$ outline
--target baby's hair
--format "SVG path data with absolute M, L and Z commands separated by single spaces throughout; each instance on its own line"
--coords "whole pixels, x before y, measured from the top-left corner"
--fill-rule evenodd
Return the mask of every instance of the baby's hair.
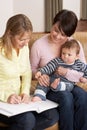
M 64 48 L 71 49 L 76 49 L 76 54 L 79 54 L 80 50 L 80 48 L 79 43 L 74 39 L 72 39 L 67 41 L 62 45 L 61 50 Z

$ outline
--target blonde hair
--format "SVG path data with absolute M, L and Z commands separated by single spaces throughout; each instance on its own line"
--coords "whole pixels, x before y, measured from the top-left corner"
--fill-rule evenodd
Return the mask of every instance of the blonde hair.
M 25 31 L 30 32 L 31 31 L 32 33 L 33 29 L 32 24 L 28 17 L 23 14 L 18 14 L 16 15 L 15 15 L 8 19 L 6 26 L 6 29 L 4 34 L 1 39 L 2 49 L 4 49 L 5 56 L 9 59 L 13 58 L 12 57 L 12 49 L 11 36 L 13 36 L 14 38 L 15 35 L 24 34 Z

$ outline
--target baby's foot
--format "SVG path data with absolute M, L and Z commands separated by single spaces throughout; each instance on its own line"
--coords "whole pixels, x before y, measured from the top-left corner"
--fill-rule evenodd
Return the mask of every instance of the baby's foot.
M 42 99 L 40 97 L 36 96 L 34 97 L 30 100 L 34 102 L 38 101 L 42 101 Z
M 55 79 L 51 84 L 51 87 L 54 89 L 56 89 L 58 86 L 60 82 L 60 78 Z

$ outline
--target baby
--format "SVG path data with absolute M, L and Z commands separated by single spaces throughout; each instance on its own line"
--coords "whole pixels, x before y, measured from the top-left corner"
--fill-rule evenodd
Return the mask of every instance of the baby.
M 56 92 L 59 91 L 63 91 L 67 90 L 68 91 L 72 91 L 73 87 L 74 87 L 75 81 L 73 81 L 73 77 L 71 80 L 66 79 L 64 76 L 59 75 L 55 73 L 56 69 L 60 66 L 64 67 L 68 69 L 73 69 L 83 73 L 83 76 L 81 77 L 76 77 L 76 79 L 79 83 L 79 81 L 84 83 L 87 82 L 87 65 L 80 61 L 79 58 L 80 47 L 78 42 L 76 40 L 72 39 L 68 41 L 63 44 L 61 50 L 61 58 L 56 58 L 50 61 L 47 65 L 42 68 L 41 68 L 36 72 L 35 77 L 37 80 L 41 75 L 46 74 L 50 76 L 50 83 L 49 87 L 43 86 L 41 86 L 38 82 L 38 84 L 33 97 L 32 100 L 33 101 L 47 100 L 46 99 L 46 95 L 47 93 L 50 89 Z M 57 81 L 57 85 L 55 87 L 54 82 L 55 82 Z

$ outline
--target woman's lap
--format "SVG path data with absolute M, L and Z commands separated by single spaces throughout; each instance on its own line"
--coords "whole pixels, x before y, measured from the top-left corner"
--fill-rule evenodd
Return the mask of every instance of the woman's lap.
M 78 129 L 81 130 L 79 129 L 83 130 L 87 129 L 87 113 L 86 115 L 87 111 L 87 104 L 86 106 L 87 100 L 87 92 L 81 88 L 77 86 L 75 86 L 73 90 L 71 91 L 73 92 L 69 92 L 65 91 L 64 93 L 64 91 L 56 93 L 51 91 L 48 93 L 47 98 L 53 101 L 58 102 L 60 107 L 58 107 L 59 115 L 60 130 L 62 129 L 65 130 L 71 130 L 76 129 L 74 130 Z M 82 122 L 81 124 L 81 120 L 83 120 Z M 74 123 L 74 127 L 73 129 L 73 125 Z M 72 126 L 72 128 L 69 127 Z
M 20 129 L 27 130 L 32 130 L 34 128 L 36 120 L 35 117 L 32 112 L 25 112 L 27 113 L 23 113 L 15 116 L 10 117 L 10 118 L 0 114 L 0 122 L 7 123 L 5 124 L 9 125 L 9 128 L 7 129 L 12 130 L 22 130 Z
M 87 128 L 87 104 L 86 106 L 87 100 L 87 92 L 82 89 L 82 88 L 75 86 L 75 87 L 72 92 L 62 92 L 64 91 L 60 92 L 56 93 L 57 92 L 53 92 L 50 90 L 51 91 L 47 94 L 47 98 L 60 104 L 58 108 L 56 109 L 51 109 L 43 112 L 39 114 L 38 115 L 35 111 L 34 113 L 36 120 L 35 130 L 39 130 L 43 129 L 42 130 L 48 127 L 53 125 L 54 124 L 59 120 L 59 124 L 60 130 L 62 129 L 65 130 L 74 130 L 72 129 L 86 130 Z M 74 121 L 74 127 L 76 128 L 73 128 L 73 119 Z M 73 118 L 74 116 L 74 120 Z M 0 120 L 1 122 L 1 118 Z
M 36 118 L 36 123 L 35 130 L 42 130 L 53 125 L 58 122 L 59 118 L 59 115 L 57 109 L 53 108 L 55 109 L 51 109 L 43 112 L 39 114 L 35 113 L 37 112 L 34 113 Z
M 68 130 L 66 129 L 70 130 L 73 130 L 73 116 L 74 112 L 73 105 L 74 101 L 73 103 L 73 96 L 71 92 L 67 91 L 62 91 L 54 92 L 50 90 L 47 96 L 48 99 L 56 102 L 60 104 L 59 105 L 57 109 L 59 112 L 59 128 L 60 130 L 64 129 L 62 130 Z
M 77 86 L 76 85 L 72 92 L 73 93 L 74 101 L 74 112 L 75 110 L 74 115 L 74 124 L 75 130 L 79 129 L 80 130 L 86 130 L 87 128 L 87 104 L 86 106 L 87 102 L 87 92 L 81 88 Z

